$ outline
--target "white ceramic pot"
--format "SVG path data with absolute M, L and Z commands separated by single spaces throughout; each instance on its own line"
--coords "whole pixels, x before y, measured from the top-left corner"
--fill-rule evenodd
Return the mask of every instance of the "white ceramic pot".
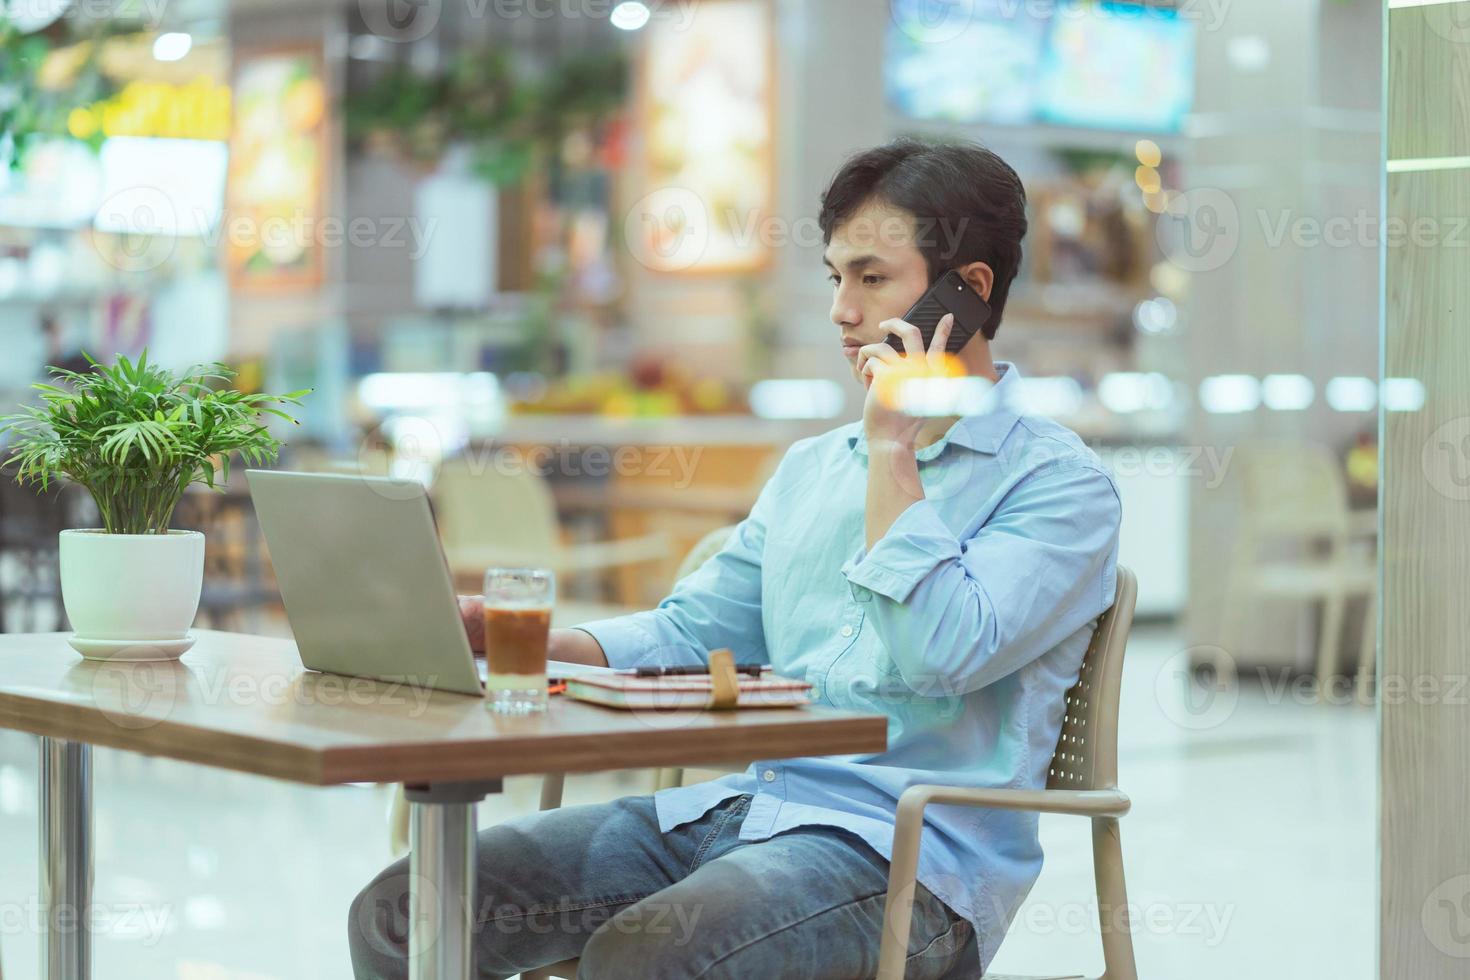
M 75 632 L 67 641 L 87 658 L 113 660 L 156 660 L 177 658 L 195 642 L 190 630 L 199 606 L 202 585 L 205 538 L 199 531 L 170 530 L 165 534 L 110 534 L 96 528 L 60 531 L 59 552 L 61 584 L 65 609 Z

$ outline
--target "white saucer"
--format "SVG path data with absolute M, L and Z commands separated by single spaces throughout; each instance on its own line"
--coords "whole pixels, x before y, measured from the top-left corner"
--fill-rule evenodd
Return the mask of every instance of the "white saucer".
M 73 633 L 67 637 L 68 644 L 88 659 L 112 661 L 155 661 L 176 659 L 193 646 L 197 638 L 191 631 L 181 638 L 158 640 L 113 640 L 81 637 Z

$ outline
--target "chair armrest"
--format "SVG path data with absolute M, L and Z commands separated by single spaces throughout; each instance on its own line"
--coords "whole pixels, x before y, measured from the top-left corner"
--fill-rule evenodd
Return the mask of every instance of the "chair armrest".
M 901 980 L 904 974 L 905 958 L 911 927 L 912 911 L 922 834 L 924 808 L 932 803 L 1071 814 L 1093 817 L 1116 817 L 1127 813 L 1131 805 L 1127 796 L 1116 790 L 1028 790 L 997 788 L 969 788 L 927 784 L 908 787 L 901 795 L 897 807 L 877 976 L 879 980 Z
M 996 788 L 969 788 L 922 784 L 909 787 L 901 796 L 898 809 L 901 818 L 905 811 L 918 811 L 914 816 L 921 817 L 923 808 L 932 803 L 960 805 L 976 807 L 1066 814 L 1092 817 L 1123 816 L 1130 810 L 1131 802 L 1125 794 L 1117 790 L 1027 790 Z

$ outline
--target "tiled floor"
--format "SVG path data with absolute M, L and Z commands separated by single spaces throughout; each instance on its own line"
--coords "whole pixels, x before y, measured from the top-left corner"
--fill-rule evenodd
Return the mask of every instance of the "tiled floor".
M 1310 703 L 1268 687 L 1244 685 L 1237 699 L 1187 700 L 1175 657 L 1180 645 L 1171 631 L 1141 629 L 1130 648 L 1122 740 L 1122 782 L 1135 804 L 1123 827 L 1141 977 L 1159 980 L 1303 977 L 1365 980 L 1375 975 L 1375 721 L 1371 708 Z M 388 860 L 385 788 L 357 787 L 318 790 L 99 749 L 95 754 L 96 856 L 94 975 L 99 980 L 346 980 L 346 906 L 357 888 Z M 993 967 L 999 973 L 1100 972 L 1086 821 L 1056 817 L 1042 819 L 1048 865 Z M 31 737 L 5 732 L 0 738 L 0 952 L 9 978 L 36 977 L 36 743 Z M 568 801 L 593 800 L 644 789 L 648 773 L 629 772 L 569 780 Z M 481 811 L 483 823 L 535 807 L 536 781 L 519 778 Z

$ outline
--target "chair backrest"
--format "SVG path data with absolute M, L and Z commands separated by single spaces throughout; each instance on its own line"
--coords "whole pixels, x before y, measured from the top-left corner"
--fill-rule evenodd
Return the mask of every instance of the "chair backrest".
M 1308 443 L 1267 442 L 1237 447 L 1233 464 L 1239 472 L 1243 511 L 1243 530 L 1267 537 L 1282 535 L 1308 536 L 1346 533 L 1349 507 L 1343 466 L 1326 447 Z
M 544 478 L 525 467 L 512 467 L 508 472 L 485 461 L 474 467 L 466 458 L 460 457 L 443 461 L 431 490 L 436 516 L 442 531 L 447 552 L 462 547 L 496 548 L 512 554 L 536 554 L 553 550 L 560 545 L 560 534 L 554 500 Z
M 714 529 L 704 535 L 682 559 L 675 574 L 675 582 L 685 577 L 722 549 L 736 525 L 728 525 Z
M 1082 790 L 1113 789 L 1117 784 L 1117 738 L 1122 672 L 1125 650 L 1132 623 L 1137 593 L 1136 578 L 1130 570 L 1120 565 L 1116 569 L 1115 602 L 1100 618 L 1084 656 L 1078 679 L 1066 694 L 1066 711 L 1057 747 L 1050 766 L 1047 787 L 1051 789 Z

